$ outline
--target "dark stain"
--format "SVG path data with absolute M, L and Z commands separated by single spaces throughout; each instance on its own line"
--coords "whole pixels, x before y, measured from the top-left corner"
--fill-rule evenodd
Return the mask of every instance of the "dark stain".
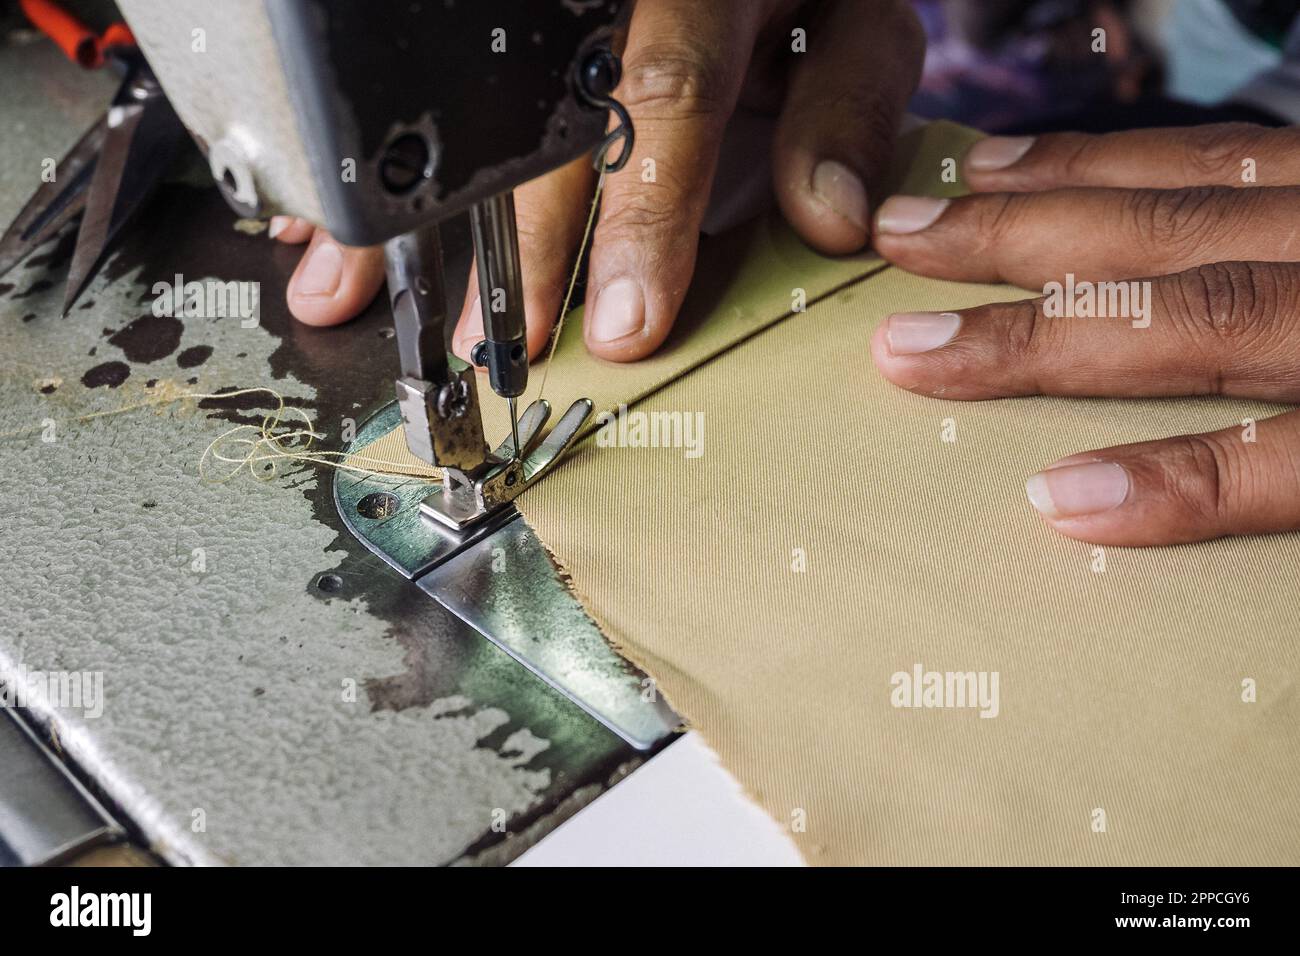
M 28 323 L 37 318 L 36 313 L 28 313 L 22 317 L 21 321 L 24 323 Z
M 45 278 L 36 281 L 22 292 L 14 295 L 13 298 L 18 299 L 26 298 L 46 291 L 53 287 L 55 283 L 52 279 Z
M 158 380 L 156 379 L 148 379 L 146 383 L 145 387 L 150 389 L 156 387 Z
M 146 509 L 151 509 L 157 507 L 157 502 L 152 500 L 149 500 L 142 502 L 142 507 Z
M 14 289 L 15 287 L 13 283 L 4 283 L 0 282 L 0 295 L 5 295 Z
M 213 347 L 206 345 L 200 345 L 184 349 L 177 357 L 177 365 L 182 368 L 194 368 L 206 362 L 213 352 Z
M 224 386 L 213 390 L 214 398 L 202 399 L 197 406 L 202 409 L 237 410 L 245 411 L 265 409 L 269 410 L 274 408 L 274 401 L 264 393 L 254 392 L 240 395 L 228 394 L 243 390 L 241 386 Z M 292 398 L 288 402 L 303 408 L 314 408 L 316 403 L 306 399 Z
M 40 392 L 47 395 L 53 393 L 58 387 L 52 383 L 48 383 L 40 388 Z
M 86 310 L 94 307 L 96 301 L 88 299 L 82 302 L 77 308 L 81 310 Z
M 130 375 L 130 368 L 126 363 L 119 361 L 109 361 L 96 366 L 87 371 L 82 377 L 82 384 L 88 388 L 96 388 L 106 386 L 114 389 L 124 383 Z
M 97 350 L 97 346 L 92 346 L 87 354 L 91 357 L 95 356 Z
M 131 363 L 147 363 L 157 361 L 173 353 L 179 346 L 184 327 L 180 320 L 169 316 L 157 316 L 149 313 L 138 318 L 109 337 L 108 341 L 122 351 Z

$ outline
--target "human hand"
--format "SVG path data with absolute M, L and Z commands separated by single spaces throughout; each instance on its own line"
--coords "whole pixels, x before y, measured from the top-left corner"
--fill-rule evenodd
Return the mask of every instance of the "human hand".
M 875 246 L 887 260 L 912 272 L 952 281 L 1005 282 L 1048 292 L 1048 283 L 1097 283 L 1150 278 L 1149 284 L 1120 283 L 1136 295 L 1147 289 L 1145 313 L 1106 318 L 1059 317 L 1063 295 L 947 313 L 902 313 L 887 318 L 872 340 L 873 357 L 886 378 L 911 391 L 961 400 L 1031 395 L 1139 397 L 1212 394 L 1281 402 L 1300 401 L 1300 130 L 1231 125 L 1096 135 L 1060 134 L 1031 139 L 986 139 L 964 158 L 964 173 L 975 194 L 950 201 L 898 196 L 883 203 L 874 225 Z M 1104 545 L 1166 545 L 1230 535 L 1300 529 L 1300 411 L 1259 421 L 1252 436 L 1237 428 L 1103 449 L 1067 457 L 1030 478 L 1026 487 L 1032 504 L 1055 529 L 1068 536 Z
M 671 331 L 694 270 L 700 225 L 708 204 L 724 128 L 738 105 L 779 116 L 773 146 L 773 182 L 781 210 L 804 239 L 825 253 L 846 254 L 864 247 L 870 232 L 869 189 L 885 172 L 906 103 L 919 77 L 925 37 L 906 0 L 828 0 L 817 9 L 803 0 L 637 0 L 630 22 L 621 82 L 613 95 L 629 109 L 636 132 L 635 148 L 625 169 L 607 179 L 588 269 L 585 340 L 592 353 L 615 362 L 641 359 L 656 350 Z M 596 179 L 587 156 L 515 190 L 530 358 L 541 353 L 557 317 L 586 221 Z M 301 220 L 282 220 L 272 227 L 277 240 L 312 243 L 288 286 L 290 312 L 307 323 L 325 325 L 344 321 L 362 310 L 383 283 L 383 259 L 379 250 L 348 250 Z M 471 275 L 452 347 L 463 359 L 484 335 L 476 277 Z M 796 28 L 806 32 L 806 54 L 791 51 Z M 654 181 L 643 181 L 644 160 L 653 160 Z

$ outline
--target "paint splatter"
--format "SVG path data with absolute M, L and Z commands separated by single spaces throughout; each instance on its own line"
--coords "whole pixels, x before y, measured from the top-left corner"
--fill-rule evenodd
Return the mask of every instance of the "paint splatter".
M 119 361 L 109 361 L 96 366 L 85 372 L 81 380 L 83 385 L 88 388 L 108 387 L 115 388 L 125 382 L 130 375 L 130 368 L 126 363 Z
M 131 363 L 146 363 L 156 361 L 173 353 L 179 345 L 184 327 L 180 320 L 169 316 L 156 316 L 150 313 L 135 320 L 109 337 L 109 342 L 120 349 Z
M 205 344 L 184 349 L 177 357 L 177 365 L 182 368 L 194 368 L 204 363 L 213 353 L 213 347 Z

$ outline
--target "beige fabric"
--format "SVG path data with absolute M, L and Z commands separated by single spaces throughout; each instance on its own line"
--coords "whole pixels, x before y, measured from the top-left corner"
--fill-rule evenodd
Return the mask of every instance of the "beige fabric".
M 634 409 L 704 415 L 705 452 L 692 460 L 679 449 L 599 447 L 590 439 L 519 504 L 571 577 L 582 601 L 613 642 L 654 677 L 660 689 L 814 863 L 1300 864 L 1300 693 L 1298 689 L 1300 536 L 1242 539 L 1171 549 L 1096 551 L 1052 533 L 1032 512 L 1022 487 L 1025 476 L 1062 455 L 1115 443 L 1228 425 L 1276 411 L 1259 404 L 1216 400 L 1142 401 L 1023 400 L 960 404 L 926 399 L 894 388 L 873 369 L 867 348 L 872 329 L 891 310 L 962 308 L 1025 293 L 928 281 L 859 262 L 869 277 L 778 323 L 645 398 Z M 725 339 L 778 318 L 753 306 L 740 318 L 746 283 L 768 278 L 766 266 L 718 298 L 709 323 L 660 360 L 660 372 L 604 367 L 584 355 L 576 322 L 566 331 L 547 390 L 562 401 L 586 392 L 607 408 L 647 392 L 660 379 L 717 353 Z M 976 710 L 892 707 L 893 675 L 924 671 L 998 672 L 998 716 L 984 720 Z M 793 266 L 805 287 L 832 288 L 842 281 L 820 277 L 843 264 L 812 257 Z M 933 141 L 913 169 L 962 145 Z M 775 294 L 791 281 L 784 272 L 761 308 L 779 309 Z M 1245 679 L 1255 681 L 1257 702 L 1242 701 Z
M 703 412 L 707 423 L 705 453 L 693 461 L 673 449 L 586 448 L 520 502 L 526 517 L 570 574 L 583 602 L 613 642 L 644 668 L 759 802 L 791 832 L 811 863 L 934 864 L 1300 864 L 1300 701 L 1297 696 L 1299 536 L 1226 541 L 1175 549 L 1105 550 L 1105 572 L 1095 573 L 1092 547 L 1057 536 L 1034 515 L 1024 494 L 1024 476 L 1065 453 L 1225 425 L 1271 409 L 1240 402 L 1017 400 L 962 404 L 925 399 L 892 387 L 872 367 L 866 350 L 872 328 L 889 310 L 961 308 L 1008 296 L 1008 290 L 922 281 L 891 269 L 779 325 L 649 398 L 636 409 Z M 973 709 L 895 709 L 891 676 L 919 664 L 929 671 L 999 671 L 999 716 L 985 720 Z M 1255 679 L 1259 702 L 1242 703 L 1242 679 Z M 941 442 L 944 418 L 954 420 L 957 442 Z M 795 548 L 804 550 L 807 571 L 792 572 Z M 1091 830 L 1097 808 L 1105 811 L 1106 833 Z

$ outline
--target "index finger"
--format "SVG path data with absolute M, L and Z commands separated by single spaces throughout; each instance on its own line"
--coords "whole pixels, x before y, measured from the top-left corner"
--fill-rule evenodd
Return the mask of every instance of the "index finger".
M 991 137 L 974 144 L 963 160 L 964 177 L 974 191 L 1033 191 L 1071 186 L 1169 189 L 1198 186 L 1280 186 L 1300 184 L 1300 128 L 1275 129 L 1242 123 L 1181 128 L 1145 129 L 1102 134 L 1061 133 L 1032 137 Z

